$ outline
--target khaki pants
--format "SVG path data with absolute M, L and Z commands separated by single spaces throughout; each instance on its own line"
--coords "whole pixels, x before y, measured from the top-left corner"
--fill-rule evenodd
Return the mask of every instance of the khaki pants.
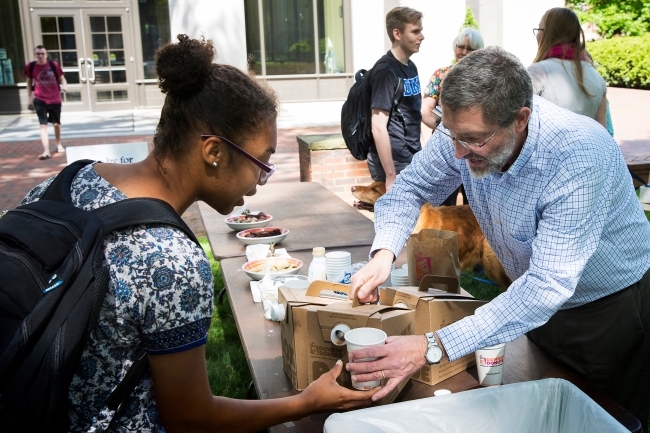
M 573 369 L 640 420 L 642 425 L 642 433 L 647 431 L 650 406 L 650 269 L 639 282 L 614 294 L 582 306 L 557 312 L 545 325 L 529 332 L 529 338 L 559 361 Z

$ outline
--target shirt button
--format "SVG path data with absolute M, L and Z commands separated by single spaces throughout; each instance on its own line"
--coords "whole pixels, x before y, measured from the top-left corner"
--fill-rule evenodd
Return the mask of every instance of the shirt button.
M 499 220 L 497 219 L 495 219 L 494 222 L 494 224 L 498 225 L 499 224 Z

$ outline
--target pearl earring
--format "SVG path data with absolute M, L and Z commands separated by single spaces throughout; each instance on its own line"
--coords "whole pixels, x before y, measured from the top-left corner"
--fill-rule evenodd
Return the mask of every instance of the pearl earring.
M 212 163 L 212 166 L 216 168 L 218 165 L 216 161 Z

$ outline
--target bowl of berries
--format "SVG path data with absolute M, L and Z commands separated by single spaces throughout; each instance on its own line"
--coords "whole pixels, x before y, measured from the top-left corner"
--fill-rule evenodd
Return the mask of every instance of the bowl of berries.
M 241 213 L 229 217 L 225 219 L 225 223 L 233 230 L 240 231 L 248 229 L 266 227 L 272 221 L 273 217 L 260 211 L 251 212 L 245 208 Z

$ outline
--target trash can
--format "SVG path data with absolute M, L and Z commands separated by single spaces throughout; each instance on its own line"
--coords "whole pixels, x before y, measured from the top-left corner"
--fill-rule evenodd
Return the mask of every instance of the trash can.
M 628 430 L 573 384 L 562 379 L 546 379 L 473 390 L 453 394 L 334 414 L 327 418 L 324 428 L 325 433 L 349 431 L 357 433 L 383 432 L 398 433 L 431 433 L 472 432 L 476 433 L 529 432 L 561 433 L 628 432 Z

